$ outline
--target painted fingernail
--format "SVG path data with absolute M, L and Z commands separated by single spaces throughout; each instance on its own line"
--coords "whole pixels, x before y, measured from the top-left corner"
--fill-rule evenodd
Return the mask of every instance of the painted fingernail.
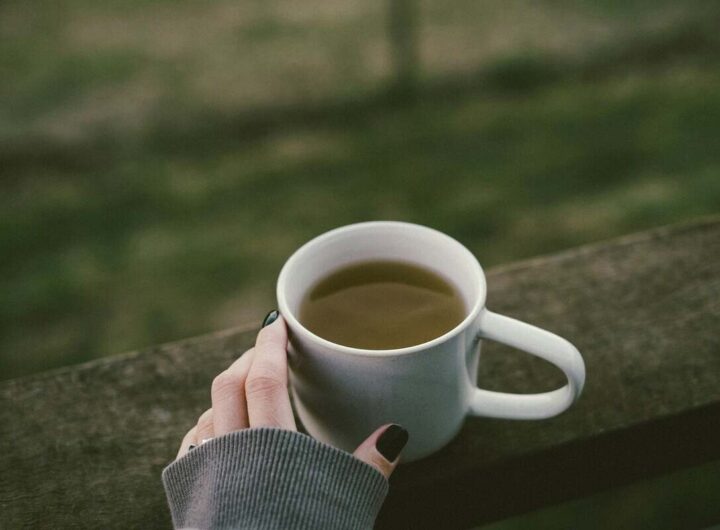
M 261 329 L 271 324 L 276 321 L 279 315 L 279 314 L 278 310 L 272 310 L 265 317 L 261 326 Z
M 409 439 L 409 432 L 398 424 L 392 424 L 378 437 L 376 444 L 376 448 L 385 459 L 390 462 L 394 462 L 397 458 Z
M 189 444 L 188 447 L 188 452 L 191 451 L 196 448 L 196 444 Z

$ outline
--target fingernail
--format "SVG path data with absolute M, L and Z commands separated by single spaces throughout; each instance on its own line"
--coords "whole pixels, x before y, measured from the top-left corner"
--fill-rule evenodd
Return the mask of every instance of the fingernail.
M 188 452 L 191 451 L 196 448 L 196 444 L 189 444 L 188 447 Z
M 271 324 L 276 321 L 279 315 L 279 314 L 278 310 L 272 310 L 265 317 L 261 326 L 261 329 Z
M 394 462 L 397 458 L 409 439 L 409 432 L 398 424 L 392 424 L 378 437 L 376 444 L 376 448 L 385 459 L 390 462 Z

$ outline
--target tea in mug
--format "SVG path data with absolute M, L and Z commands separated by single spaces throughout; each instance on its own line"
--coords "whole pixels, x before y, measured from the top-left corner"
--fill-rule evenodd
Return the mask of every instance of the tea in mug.
M 425 343 L 448 332 L 461 323 L 467 313 L 464 301 L 457 288 L 452 282 L 435 272 L 414 264 L 398 261 L 377 260 L 360 262 L 343 267 L 322 278 L 306 292 L 299 308 L 299 320 L 311 332 L 334 343 L 355 348 L 378 350 L 401 348 Z

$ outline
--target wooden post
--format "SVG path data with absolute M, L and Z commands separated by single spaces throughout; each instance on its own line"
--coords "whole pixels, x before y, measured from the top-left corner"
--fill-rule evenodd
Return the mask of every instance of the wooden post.
M 401 102 L 412 99 L 417 94 L 419 68 L 418 9 L 417 0 L 389 0 L 388 33 L 393 65 L 394 75 L 390 89 L 391 96 Z

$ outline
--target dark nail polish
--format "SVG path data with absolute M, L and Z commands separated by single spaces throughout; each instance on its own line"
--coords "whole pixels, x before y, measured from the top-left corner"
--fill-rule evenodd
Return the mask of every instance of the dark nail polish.
M 279 314 L 278 310 L 273 310 L 268 313 L 264 319 L 262 324 L 261 329 L 271 324 L 276 321 L 279 315 Z
M 397 458 L 409 439 L 409 432 L 399 425 L 395 424 L 392 424 L 380 435 L 376 443 L 376 448 L 384 458 L 390 462 L 394 462 Z
M 189 444 L 188 448 L 188 452 L 196 448 L 196 444 Z

